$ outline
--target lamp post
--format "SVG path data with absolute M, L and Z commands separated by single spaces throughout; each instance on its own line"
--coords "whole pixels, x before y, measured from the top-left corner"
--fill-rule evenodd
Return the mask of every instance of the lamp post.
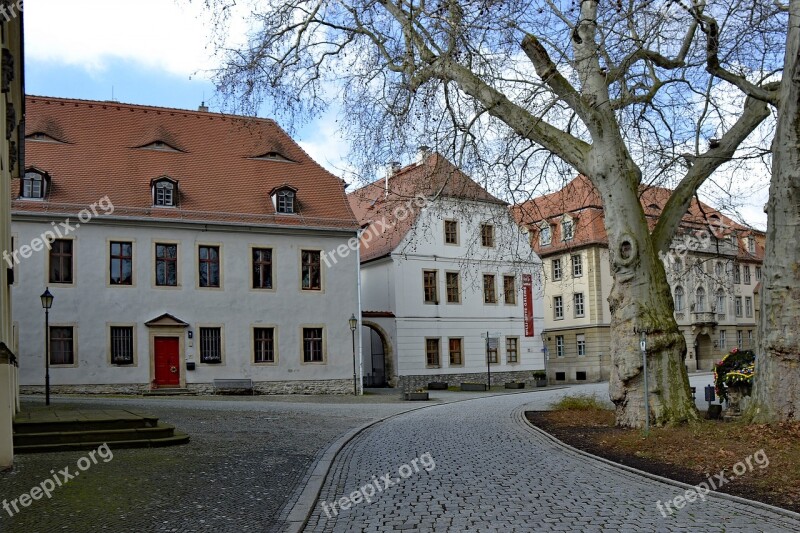
M 40 296 L 42 306 L 45 310 L 45 379 L 46 406 L 50 406 L 50 388 L 49 365 L 49 354 L 50 350 L 49 339 L 49 311 L 52 306 L 54 297 L 50 292 L 48 287 Z
M 349 324 L 351 332 L 352 339 L 353 359 L 353 371 L 354 391 L 354 395 L 357 396 L 358 394 L 357 376 L 356 369 L 356 361 L 355 338 L 355 332 L 358 324 L 358 320 L 356 318 L 354 314 L 352 314 L 349 320 Z

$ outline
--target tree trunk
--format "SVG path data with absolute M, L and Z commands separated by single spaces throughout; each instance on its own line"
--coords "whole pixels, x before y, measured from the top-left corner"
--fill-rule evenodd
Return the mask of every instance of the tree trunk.
M 768 422 L 794 420 L 800 418 L 800 57 L 800 0 L 791 0 L 784 71 L 781 86 L 781 101 L 775 138 L 773 142 L 773 167 L 767 211 L 768 217 L 765 260 L 761 291 L 761 315 L 759 349 L 756 358 L 756 371 L 752 401 L 746 416 L 754 422 Z
M 639 172 L 628 158 L 621 154 L 616 165 L 609 165 L 608 150 L 605 157 L 597 158 L 594 166 L 597 170 L 593 180 L 603 199 L 610 257 L 614 282 L 609 299 L 611 315 L 611 348 L 612 364 L 610 384 L 610 396 L 616 407 L 616 424 L 623 427 L 642 427 L 644 423 L 644 395 L 643 360 L 639 342 L 642 331 L 647 335 L 648 378 L 650 421 L 653 425 L 671 425 L 698 419 L 697 411 L 691 397 L 685 364 L 686 346 L 675 319 L 671 292 L 664 266 L 653 243 L 638 195 Z

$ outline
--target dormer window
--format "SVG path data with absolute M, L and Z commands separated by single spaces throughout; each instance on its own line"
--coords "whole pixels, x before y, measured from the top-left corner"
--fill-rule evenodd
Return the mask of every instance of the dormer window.
M 574 226 L 572 218 L 565 218 L 561 224 L 562 237 L 562 241 L 572 240 L 574 236 Z
M 270 196 L 272 197 L 273 205 L 277 213 L 284 214 L 295 214 L 298 209 L 296 194 L 298 190 L 288 185 L 275 188 L 271 191 Z
M 545 223 L 540 227 L 539 236 L 540 245 L 545 246 L 550 245 L 552 237 L 550 225 Z
M 44 199 L 47 189 L 47 184 L 49 180 L 49 176 L 47 174 L 36 169 L 31 169 L 26 171 L 21 181 L 21 186 L 20 197 L 27 199 L 35 199 L 39 200 Z
M 752 237 L 747 237 L 747 249 L 749 253 L 754 255 L 756 251 L 755 243 L 755 239 Z
M 163 177 L 152 181 L 153 205 L 161 207 L 174 207 L 177 205 L 178 191 L 178 182 L 167 177 Z
M 288 190 L 282 190 L 277 193 L 277 212 L 282 213 L 294 213 L 294 205 L 295 195 L 294 191 L 286 189 Z

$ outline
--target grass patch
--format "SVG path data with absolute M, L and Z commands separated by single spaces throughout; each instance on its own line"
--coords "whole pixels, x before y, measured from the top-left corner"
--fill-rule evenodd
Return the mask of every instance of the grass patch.
M 553 411 L 608 411 L 607 406 L 599 399 L 594 395 L 585 395 L 564 396 L 556 402 L 552 403 L 550 406 Z

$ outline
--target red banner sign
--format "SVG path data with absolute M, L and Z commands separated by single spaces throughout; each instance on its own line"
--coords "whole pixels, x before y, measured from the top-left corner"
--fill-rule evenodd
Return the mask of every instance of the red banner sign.
M 523 298 L 525 337 L 534 337 L 533 303 L 532 290 L 532 275 L 528 274 L 522 274 Z

